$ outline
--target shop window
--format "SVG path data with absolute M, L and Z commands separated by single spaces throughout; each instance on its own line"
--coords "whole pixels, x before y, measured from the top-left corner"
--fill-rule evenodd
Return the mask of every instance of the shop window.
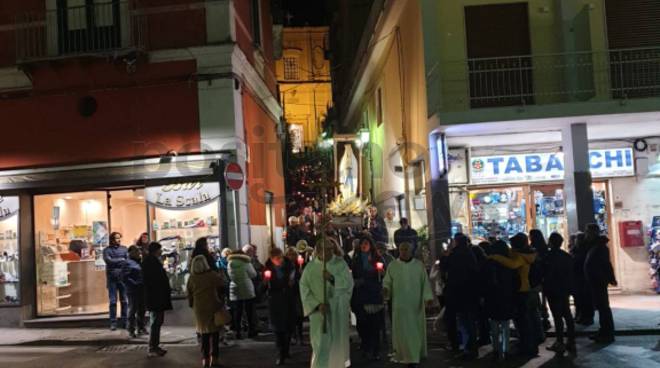
M 42 195 L 34 197 L 35 247 L 37 270 L 37 312 L 39 316 L 54 315 L 100 313 L 108 312 L 108 294 L 106 289 L 105 265 L 102 259 L 102 250 L 108 243 L 109 228 L 108 223 L 107 192 L 94 192 Z
M 295 57 L 283 57 L 284 71 L 284 78 L 287 80 L 298 80 L 300 79 L 298 63 L 298 59 Z
M 184 296 L 188 275 L 189 265 L 195 242 L 198 238 L 208 237 L 210 251 L 218 253 L 221 249 L 219 241 L 219 198 L 220 194 L 219 183 L 183 183 L 154 187 L 145 188 L 145 196 L 149 207 L 150 229 L 150 237 L 163 245 L 163 263 L 168 275 L 174 298 Z
M 551 233 L 556 232 L 560 234 L 566 239 L 568 239 L 567 219 L 565 211 L 565 204 L 563 187 L 559 185 L 549 185 L 545 186 L 538 186 L 532 187 L 532 194 L 535 206 L 535 228 L 540 230 L 547 239 Z
M 519 232 L 527 232 L 527 227 L 526 204 L 525 193 L 522 188 L 517 187 L 513 188 L 503 188 L 475 191 L 470 192 L 471 226 L 472 237 L 485 239 L 490 237 L 506 239 L 514 235 Z
M 19 305 L 19 230 L 18 223 L 19 201 L 18 197 L 4 197 L 0 196 L 0 305 Z

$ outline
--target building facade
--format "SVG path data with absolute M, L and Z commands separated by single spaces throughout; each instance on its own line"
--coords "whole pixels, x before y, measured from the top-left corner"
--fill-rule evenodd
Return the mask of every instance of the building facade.
M 567 238 L 590 223 L 597 223 L 610 239 L 611 256 L 622 291 L 638 292 L 650 289 L 647 247 L 649 227 L 658 214 L 659 168 L 659 140 L 658 86 L 660 27 L 654 20 L 660 9 L 655 3 L 639 0 L 623 3 L 615 1 L 485 0 L 423 1 L 365 1 L 336 7 L 338 23 L 361 37 L 358 42 L 345 35 L 346 45 L 332 67 L 352 58 L 356 61 L 336 74 L 335 98 L 342 117 L 339 125 L 357 139 L 360 129 L 368 129 L 372 156 L 362 156 L 362 166 L 373 167 L 374 177 L 364 168 L 361 182 L 373 188 L 375 203 L 382 206 L 391 197 L 398 212 L 412 218 L 413 228 L 428 223 L 432 249 L 436 251 L 458 230 L 474 238 L 503 237 L 537 228 L 547 234 L 557 231 Z M 421 192 L 426 198 L 426 211 L 415 213 L 415 208 L 424 208 L 415 199 Z M 369 8 L 343 20 L 342 15 L 360 5 Z M 355 24 L 363 24 L 363 32 L 355 31 Z
M 355 134 L 346 136 L 354 141 L 360 164 L 359 177 L 361 197 L 370 199 L 383 215 L 390 212 L 393 216 L 395 224 L 400 216 L 409 218 L 414 229 L 424 227 L 427 223 L 425 194 L 428 163 L 428 131 L 426 127 L 426 98 L 423 43 L 420 6 L 416 1 L 373 1 L 368 12 L 354 12 L 363 16 L 361 22 L 351 18 L 337 17 L 340 37 L 335 41 L 340 50 L 342 43 L 349 43 L 343 37 L 360 33 L 350 30 L 356 24 L 367 25 L 353 51 L 343 51 L 335 60 L 340 85 L 335 88 L 341 102 L 337 131 Z M 339 151 L 345 143 L 345 139 L 337 142 Z M 351 2 L 343 7 L 360 6 Z M 353 9 L 343 9 L 348 13 L 353 13 Z M 342 158 L 341 152 L 335 157 Z
M 567 237 L 591 223 L 597 223 L 610 239 L 610 252 L 621 290 L 636 292 L 649 290 L 647 251 L 648 229 L 658 212 L 660 183 L 657 172 L 659 123 L 657 78 L 660 28 L 653 19 L 660 13 L 659 5 L 644 1 L 554 1 L 534 0 L 519 2 L 466 0 L 453 2 L 423 1 L 426 76 L 427 80 L 429 125 L 437 128 L 430 137 L 432 164 L 431 222 L 437 239 L 445 238 L 453 232 L 462 231 L 476 238 L 510 235 L 537 227 L 547 235 L 556 231 Z
M 328 27 L 284 27 L 282 34 L 282 57 L 276 61 L 276 74 L 279 85 L 280 100 L 282 104 L 284 116 L 291 138 L 293 152 L 300 152 L 306 147 L 315 146 L 322 130 L 322 122 L 326 119 L 328 110 L 332 105 L 332 86 L 330 72 L 330 63 L 327 58 L 328 46 Z
M 165 263 L 175 292 L 182 295 L 190 249 L 196 238 L 208 235 L 213 247 L 238 246 L 252 241 L 264 258 L 270 246 L 279 242 L 284 220 L 284 187 L 281 172 L 282 111 L 278 101 L 273 52 L 273 25 L 269 0 L 147 1 L 31 0 L 3 2 L 0 8 L 0 112 L 6 143 L 0 149 L 0 224 L 2 239 L 0 323 L 8 325 L 26 324 L 40 317 L 77 316 L 107 312 L 104 265 L 100 255 L 110 232 L 121 231 L 128 246 L 143 233 L 163 243 L 169 254 Z M 241 180 L 241 174 L 223 170 L 231 162 L 241 166 L 245 185 L 234 191 L 225 184 Z

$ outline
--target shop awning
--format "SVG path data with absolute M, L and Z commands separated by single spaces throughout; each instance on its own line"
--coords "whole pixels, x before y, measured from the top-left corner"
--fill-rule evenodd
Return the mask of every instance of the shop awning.
M 186 179 L 202 181 L 213 181 L 213 167 L 217 162 L 228 158 L 227 154 L 206 154 L 197 155 L 157 158 L 71 166 L 0 171 L 0 191 L 15 191 L 29 189 L 43 189 L 69 187 L 139 185 L 147 183 L 157 185 L 161 182 L 165 183 L 173 181 Z

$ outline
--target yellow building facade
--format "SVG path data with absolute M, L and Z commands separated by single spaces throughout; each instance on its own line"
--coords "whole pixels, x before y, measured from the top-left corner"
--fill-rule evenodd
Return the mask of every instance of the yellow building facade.
M 327 114 L 328 108 L 332 106 L 332 91 L 330 69 L 330 62 L 327 58 L 328 32 L 328 27 L 285 27 L 283 31 L 282 40 L 283 45 L 282 56 L 276 63 L 276 74 L 279 85 L 280 101 L 284 111 L 284 115 L 289 131 L 294 152 L 298 152 L 307 147 L 315 145 L 321 131 L 321 124 Z

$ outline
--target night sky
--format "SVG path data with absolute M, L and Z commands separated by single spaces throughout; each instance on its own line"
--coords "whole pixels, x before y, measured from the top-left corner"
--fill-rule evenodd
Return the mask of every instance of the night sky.
M 284 17 L 290 21 L 285 21 L 285 25 L 296 26 L 303 26 L 308 25 L 312 26 L 325 25 L 329 24 L 329 16 L 326 12 L 325 7 L 325 0 L 281 0 L 285 14 L 289 15 Z

